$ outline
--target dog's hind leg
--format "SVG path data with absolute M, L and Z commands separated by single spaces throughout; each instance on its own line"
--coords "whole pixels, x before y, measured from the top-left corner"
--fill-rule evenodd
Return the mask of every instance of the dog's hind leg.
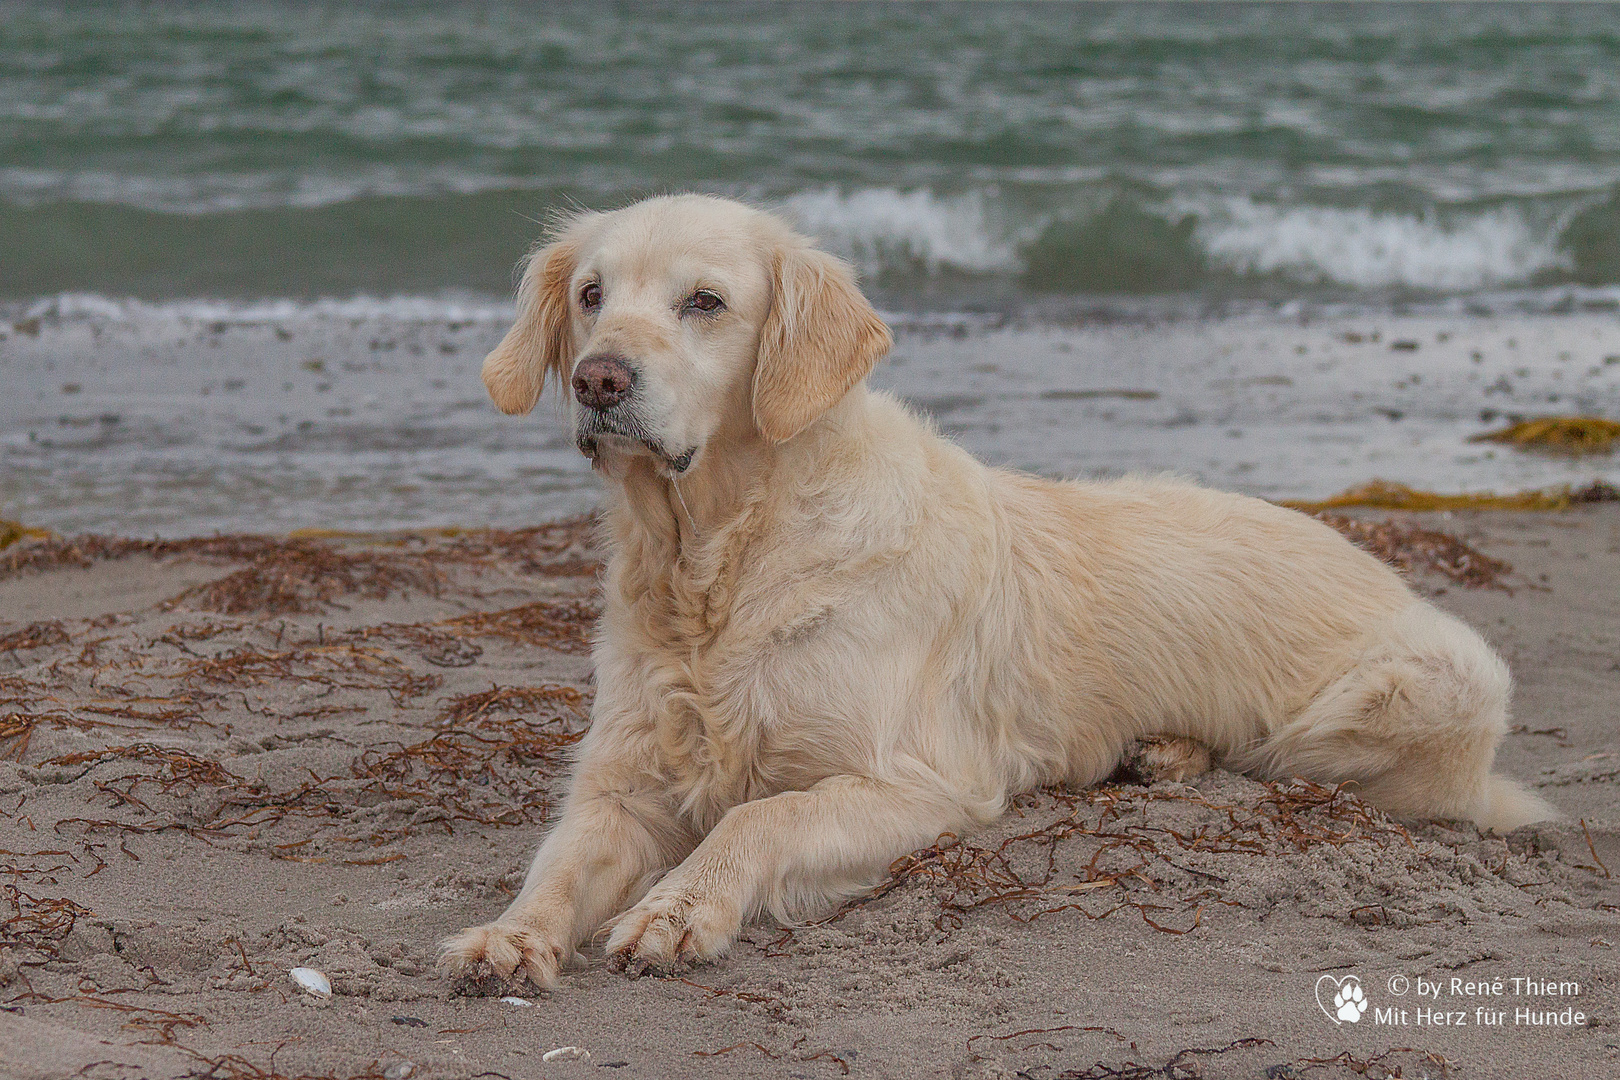
M 1129 747 L 1116 773 L 1131 781 L 1150 785 L 1159 781 L 1183 782 L 1207 773 L 1211 766 L 1211 752 L 1208 746 L 1191 738 L 1179 736 L 1151 736 L 1138 739 Z
M 1275 729 L 1257 745 L 1232 757 L 1234 766 L 1275 778 L 1300 776 L 1331 785 L 1350 781 L 1367 801 L 1398 817 L 1471 819 L 1482 827 L 1503 830 L 1558 816 L 1554 808 L 1515 782 L 1491 772 L 1496 748 L 1507 729 L 1512 680 L 1505 665 L 1475 631 L 1428 604 L 1419 601 L 1381 624 L 1351 668 L 1320 691 L 1302 711 Z

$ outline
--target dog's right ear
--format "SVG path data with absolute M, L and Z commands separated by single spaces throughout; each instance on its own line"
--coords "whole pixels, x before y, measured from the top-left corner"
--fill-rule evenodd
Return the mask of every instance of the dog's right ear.
M 482 378 L 495 405 L 506 414 L 522 414 L 533 410 L 548 376 L 565 379 L 572 359 L 573 344 L 570 329 L 570 283 L 578 260 L 578 242 L 565 237 L 529 255 L 518 293 L 516 322 L 500 343 L 483 361 Z

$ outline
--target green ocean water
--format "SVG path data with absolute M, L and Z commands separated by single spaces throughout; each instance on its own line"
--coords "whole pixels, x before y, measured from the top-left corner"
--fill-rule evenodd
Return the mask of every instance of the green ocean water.
M 1572 291 L 1602 301 L 1620 287 L 1620 5 L 1604 4 L 573 4 L 214 4 L 0 3 L 0 301 L 72 292 L 157 299 L 507 294 L 511 268 L 548 213 L 572 205 L 611 206 L 650 192 L 697 189 L 735 194 L 778 207 L 859 265 L 888 305 L 949 308 L 1044 297 L 1316 298 L 1367 304 Z

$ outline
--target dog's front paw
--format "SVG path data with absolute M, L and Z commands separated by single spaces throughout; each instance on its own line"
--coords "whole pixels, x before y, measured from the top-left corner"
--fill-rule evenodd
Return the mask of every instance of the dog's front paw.
M 516 922 L 498 921 L 465 930 L 442 943 L 438 968 L 450 977 L 476 984 L 497 980 L 504 984 L 531 982 L 543 989 L 555 989 L 565 955 L 571 954 L 559 940 L 532 926 Z
M 614 966 L 634 976 L 648 970 L 668 972 L 687 964 L 715 959 L 728 949 L 740 932 L 740 914 L 733 906 L 686 894 L 684 890 L 659 888 L 614 921 L 605 949 Z

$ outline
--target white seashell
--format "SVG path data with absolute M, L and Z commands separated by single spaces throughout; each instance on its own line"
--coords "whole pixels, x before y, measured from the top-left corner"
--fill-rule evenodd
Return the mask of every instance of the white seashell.
M 328 978 L 319 970 L 307 967 L 295 967 L 289 973 L 290 977 L 300 988 L 320 998 L 330 998 L 332 994 L 332 989 Z
M 509 996 L 499 999 L 500 1003 L 513 1006 L 527 1007 L 531 1007 L 535 1004 L 531 1000 L 514 996 Z
M 588 1051 L 576 1046 L 565 1046 L 548 1051 L 542 1055 L 542 1061 L 547 1063 L 557 1061 L 568 1061 L 572 1060 L 589 1061 L 590 1055 Z

